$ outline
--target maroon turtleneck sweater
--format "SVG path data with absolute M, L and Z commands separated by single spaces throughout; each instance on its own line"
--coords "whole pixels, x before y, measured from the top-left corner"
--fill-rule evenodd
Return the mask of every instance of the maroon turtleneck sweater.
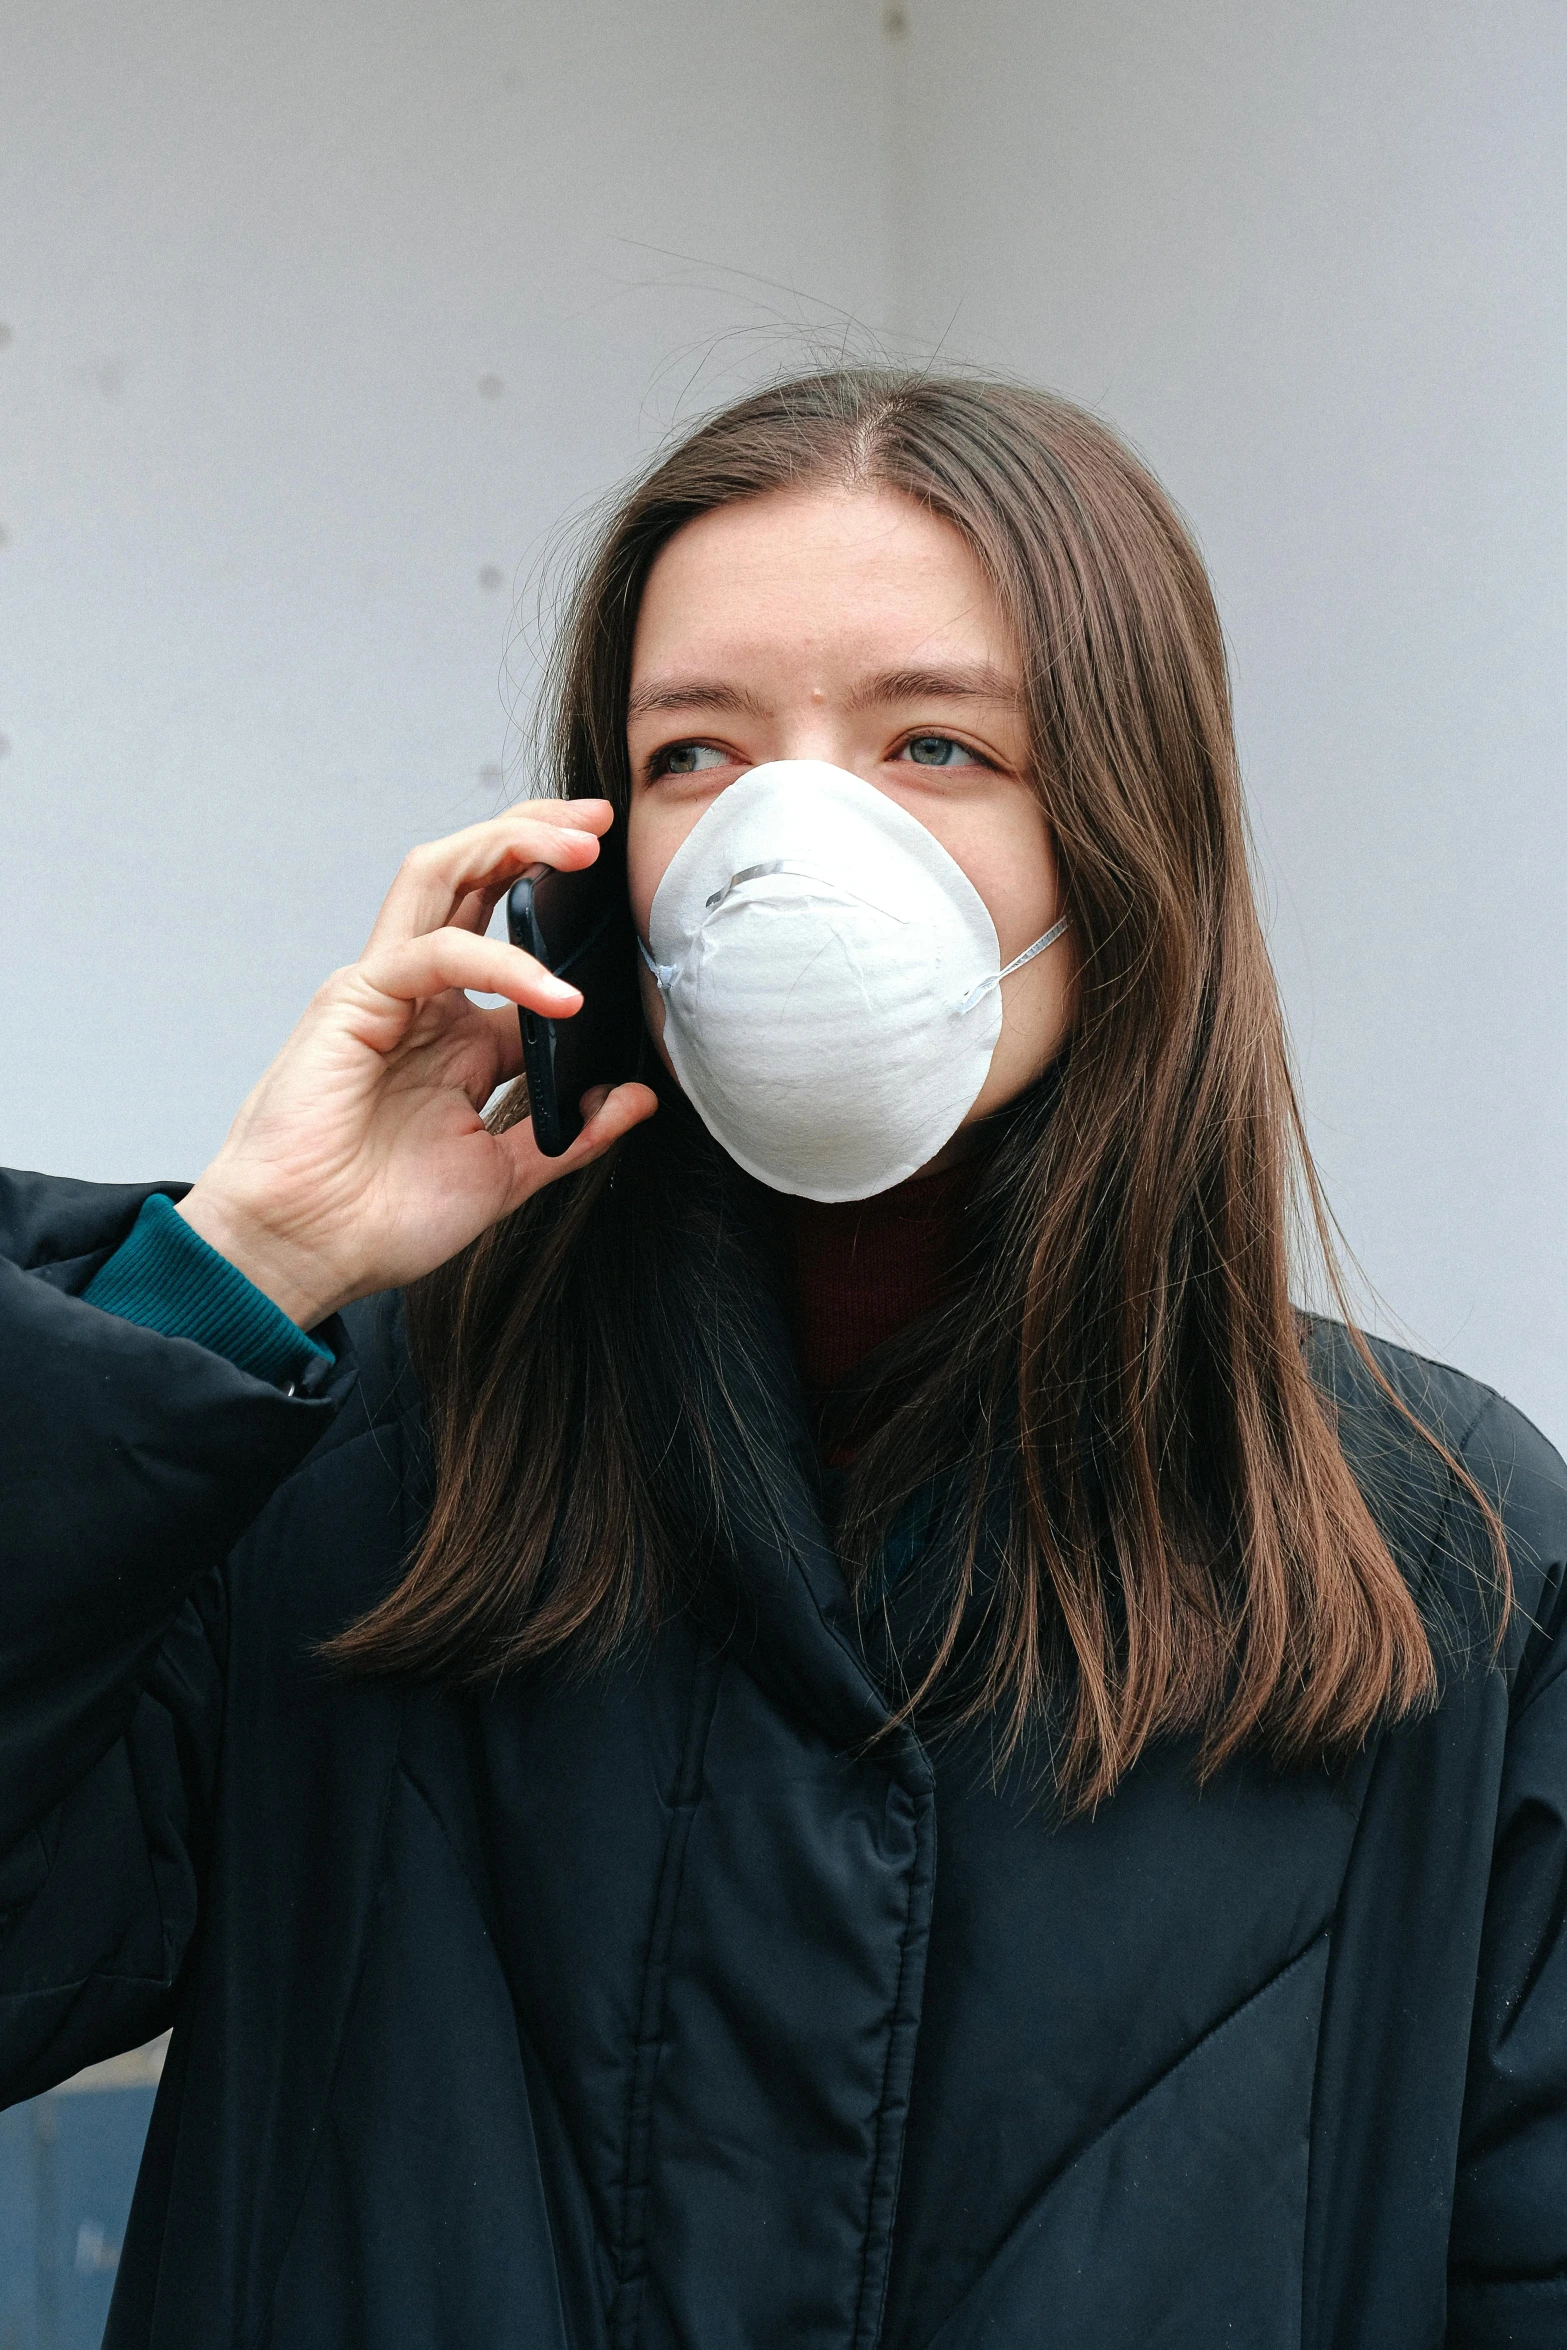
M 981 1160 L 972 1155 L 936 1173 L 919 1176 L 870 1199 L 834 1205 L 793 1198 L 790 1217 L 796 1336 L 802 1381 L 813 1413 L 876 1348 L 952 1294 L 962 1219 L 976 1182 Z M 834 1465 L 843 1465 L 853 1453 L 833 1447 Z

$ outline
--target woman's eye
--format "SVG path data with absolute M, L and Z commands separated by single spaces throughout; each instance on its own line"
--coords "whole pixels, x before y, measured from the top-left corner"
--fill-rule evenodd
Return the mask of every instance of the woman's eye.
M 655 755 L 650 768 L 654 775 L 687 775 L 727 764 L 726 755 L 714 746 L 701 743 L 689 742 L 666 746 Z
M 939 734 L 922 734 L 909 739 L 901 755 L 914 763 L 932 767 L 946 767 L 968 764 L 984 764 L 970 747 L 953 738 Z

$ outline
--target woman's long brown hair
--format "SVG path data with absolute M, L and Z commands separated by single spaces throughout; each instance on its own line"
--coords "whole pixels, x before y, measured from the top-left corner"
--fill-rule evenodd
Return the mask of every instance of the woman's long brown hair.
M 629 806 L 625 716 L 639 596 L 659 550 L 691 518 L 737 499 L 802 488 L 889 486 L 957 526 L 995 583 L 1021 648 L 1035 777 L 1054 832 L 1081 975 L 1077 1020 L 1044 1114 L 1019 1115 L 990 1164 L 983 1248 L 957 1298 L 902 1360 L 896 1397 L 857 1458 L 839 1523 L 840 1549 L 866 1595 L 886 1530 L 939 1463 L 966 1468 L 967 1503 L 901 1711 L 918 1715 L 948 1692 L 963 1715 L 990 1717 L 1004 1753 L 1046 1728 L 1056 1783 L 1069 1810 L 1100 1802 L 1156 1736 L 1192 1734 L 1204 1776 L 1248 1744 L 1286 1760 L 1343 1754 L 1435 1694 L 1435 1665 L 1419 1609 L 1346 1463 L 1289 1294 L 1287 1219 L 1300 1200 L 1332 1259 L 1253 895 L 1221 630 L 1204 568 L 1180 517 L 1146 470 L 1102 423 L 1055 397 L 989 381 L 855 369 L 813 373 L 750 398 L 705 422 L 624 497 L 581 577 L 555 669 L 555 787 Z M 726 1408 L 712 1334 L 743 1345 L 756 1297 L 713 1148 L 673 1104 L 597 1166 L 546 1191 L 411 1293 L 408 1322 L 435 1452 L 435 1503 L 401 1585 L 332 1646 L 340 1661 L 478 1683 L 555 1650 L 600 1659 L 688 1591 L 693 1561 L 723 1548 L 714 1418 Z

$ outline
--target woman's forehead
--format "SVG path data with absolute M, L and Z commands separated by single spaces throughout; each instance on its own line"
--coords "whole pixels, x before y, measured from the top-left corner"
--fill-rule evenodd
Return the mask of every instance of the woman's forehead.
M 1000 603 L 972 548 L 957 529 L 896 492 L 873 488 L 851 492 L 777 493 L 719 508 L 687 525 L 668 542 L 652 568 L 640 607 L 632 663 L 634 707 L 668 706 L 671 687 L 688 678 L 743 692 L 745 676 L 803 664 L 832 674 L 835 691 L 869 692 L 873 679 L 918 671 L 981 674 L 1015 688 L 1017 661 Z

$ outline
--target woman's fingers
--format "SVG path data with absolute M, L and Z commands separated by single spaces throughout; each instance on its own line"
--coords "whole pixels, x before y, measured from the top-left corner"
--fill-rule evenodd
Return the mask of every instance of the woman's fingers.
M 495 1084 L 521 1072 L 524 1063 L 521 1028 L 516 1007 L 511 1003 L 493 1007 L 474 1007 L 477 1018 L 484 1031 L 496 1073 Z
M 654 1114 L 658 1106 L 657 1097 L 648 1086 L 630 1081 L 610 1089 L 596 1088 L 582 1100 L 584 1112 L 596 1093 L 602 1098 L 569 1149 L 558 1157 L 548 1158 L 537 1149 L 530 1121 L 524 1121 L 495 1137 L 512 1164 L 514 1206 L 550 1181 L 574 1171 L 598 1157 L 631 1128 Z
M 505 879 L 492 886 L 468 892 L 454 908 L 449 918 L 448 926 L 482 934 L 488 929 L 498 900 L 510 886 L 510 879 Z
M 632 1081 L 613 1087 L 592 1088 L 580 1103 L 586 1123 L 563 1159 L 570 1165 L 579 1165 L 594 1157 L 638 1123 L 652 1116 L 658 1108 L 658 1097 L 648 1085 Z
M 455 988 L 497 994 L 552 1018 L 569 1018 L 581 1007 L 581 992 L 550 972 L 534 958 L 503 941 L 448 927 L 384 944 L 363 956 L 355 972 L 375 994 L 404 1004 L 415 1003 Z
M 485 924 L 502 891 L 531 863 L 544 862 L 564 870 L 580 870 L 596 860 L 599 839 L 614 819 L 609 801 L 529 801 L 501 816 L 409 852 L 377 917 L 366 952 L 452 923 L 454 913 L 476 897 L 488 896 Z M 469 903 L 463 927 L 469 926 L 477 909 Z
M 438 1064 L 445 1080 L 463 1093 L 475 1111 L 482 1112 L 498 1090 L 520 1075 L 524 1064 L 517 1010 L 509 1004 L 490 1011 L 474 1007 L 455 1041 L 456 1050 Z

